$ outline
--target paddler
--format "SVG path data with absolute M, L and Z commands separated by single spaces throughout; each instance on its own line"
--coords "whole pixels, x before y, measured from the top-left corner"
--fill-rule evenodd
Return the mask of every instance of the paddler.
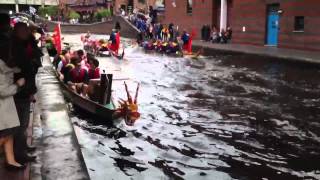
M 182 36 L 181 35 L 181 39 L 183 42 L 183 47 L 182 47 L 184 51 L 187 51 L 188 49 L 188 45 L 190 37 L 190 35 L 188 34 L 186 30 L 184 30 Z
M 161 47 L 159 51 L 160 52 L 166 52 L 168 48 L 169 44 L 168 42 L 163 42 L 161 43 Z
M 100 79 L 100 75 L 101 75 L 100 73 L 99 62 L 96 58 L 92 56 L 88 56 L 88 62 L 90 65 L 89 71 L 88 72 L 88 76 L 89 80 L 94 79 Z
M 155 42 L 152 40 L 148 40 L 150 41 L 145 41 L 143 44 L 144 49 L 147 50 L 153 50 L 154 48 L 153 43 Z
M 109 41 L 111 44 L 109 46 L 109 50 L 113 51 L 111 52 L 114 53 L 116 55 L 118 55 L 118 53 L 120 45 L 120 33 L 115 29 L 113 29 L 111 34 L 110 37 Z
M 88 72 L 89 81 L 88 90 L 88 95 L 92 101 L 98 101 L 99 97 L 99 93 L 98 92 L 100 85 L 100 77 L 101 75 L 99 66 L 99 62 L 94 56 L 88 55 L 88 61 L 90 65 L 90 68 Z
M 75 66 L 69 73 L 69 77 L 71 77 L 67 79 L 69 80 L 67 83 L 70 88 L 74 91 L 78 93 L 82 96 L 87 97 L 88 87 L 88 73 L 86 69 L 81 68 L 81 59 L 78 58 L 78 57 L 74 57 L 73 56 L 72 61 L 76 62 Z
M 170 41 L 167 49 L 166 53 L 171 54 L 175 54 L 179 52 L 180 50 L 179 44 L 173 41 Z

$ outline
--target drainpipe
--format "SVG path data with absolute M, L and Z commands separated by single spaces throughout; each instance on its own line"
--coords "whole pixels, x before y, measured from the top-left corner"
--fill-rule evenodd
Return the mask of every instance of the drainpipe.
M 221 0 L 221 4 L 220 15 L 220 31 L 221 33 L 222 29 L 226 30 L 227 26 L 227 0 Z

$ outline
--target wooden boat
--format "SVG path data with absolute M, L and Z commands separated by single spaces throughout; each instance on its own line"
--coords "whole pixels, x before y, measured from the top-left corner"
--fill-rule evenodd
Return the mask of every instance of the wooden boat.
M 172 57 L 181 57 L 193 59 L 198 59 L 201 55 L 202 53 L 203 55 L 203 49 L 201 49 L 198 51 L 194 53 L 195 52 L 189 53 L 184 51 L 180 51 L 182 50 L 175 52 L 177 53 L 170 53 L 160 52 L 155 49 L 150 50 L 146 49 L 143 47 L 139 45 L 139 47 L 143 49 L 146 53 L 153 53 L 162 54 Z
M 62 88 L 64 96 L 74 105 L 85 111 L 90 113 L 95 116 L 107 121 L 108 122 L 113 122 L 111 121 L 117 118 L 115 115 L 116 107 L 111 97 L 111 91 L 111 87 L 106 88 L 107 94 L 110 94 L 109 101 L 108 98 L 105 101 L 109 102 L 104 104 L 106 105 L 103 105 L 99 103 L 83 97 L 69 88 L 63 81 L 59 80 L 60 84 Z M 58 76 L 56 77 L 59 79 Z M 58 75 L 57 72 L 56 75 Z M 112 83 L 107 83 L 110 84 Z
M 96 55 L 100 57 L 111 57 L 116 59 L 119 60 L 123 59 L 125 52 L 124 54 L 124 49 L 123 49 L 121 54 L 117 54 L 114 52 L 107 49 L 108 50 L 99 50 L 96 52 L 95 53 L 92 49 L 88 48 L 85 48 L 86 51 L 92 54 Z
M 201 56 L 202 52 L 202 50 L 200 50 L 195 53 L 188 53 L 180 51 L 176 53 L 169 53 L 171 54 L 159 52 L 155 50 L 147 50 L 143 48 L 146 53 L 150 53 L 163 54 L 170 57 L 175 57 L 180 58 L 182 57 L 192 59 L 197 59 Z

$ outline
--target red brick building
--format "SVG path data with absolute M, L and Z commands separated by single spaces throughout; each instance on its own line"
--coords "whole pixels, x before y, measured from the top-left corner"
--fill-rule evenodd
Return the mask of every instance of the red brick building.
M 320 50 L 320 0 L 244 0 L 234 0 L 233 5 L 232 19 L 233 37 L 232 43 L 240 43 L 258 45 L 268 45 L 289 48 L 309 50 Z
M 160 1 L 158 0 L 115 0 L 114 3 L 115 10 L 114 8 L 115 13 L 119 13 L 118 12 L 120 8 L 125 10 L 128 11 L 132 11 L 133 9 L 137 9 L 142 10 L 146 12 L 148 11 L 149 6 L 155 6 L 157 1 Z
M 173 23 L 176 25 L 178 25 L 180 30 L 185 29 L 188 31 L 195 30 L 196 34 L 199 39 L 201 35 L 201 29 L 203 25 L 208 25 L 211 27 L 215 26 L 219 29 L 226 29 L 227 26 L 231 24 L 232 21 L 231 16 L 233 4 L 233 0 L 165 0 L 165 10 L 162 18 L 162 23 L 166 24 Z

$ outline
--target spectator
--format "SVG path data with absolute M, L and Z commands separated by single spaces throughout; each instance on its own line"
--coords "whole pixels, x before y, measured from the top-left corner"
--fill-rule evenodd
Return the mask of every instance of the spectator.
M 138 44 L 141 45 L 141 43 L 145 42 L 144 41 L 143 33 L 141 32 L 139 32 L 136 39 Z
M 35 161 L 36 156 L 29 156 L 28 153 L 30 151 L 34 151 L 36 147 L 28 146 L 27 141 L 26 131 L 29 125 L 30 117 L 29 115 L 31 102 L 35 101 L 34 95 L 37 91 L 35 79 L 38 69 L 41 65 L 41 61 L 40 59 L 42 55 L 41 50 L 36 46 L 35 40 L 30 31 L 27 24 L 19 22 L 15 25 L 13 35 L 13 41 L 12 41 L 14 45 L 12 49 L 12 60 L 17 63 L 17 65 L 21 70 L 21 72 L 14 75 L 15 80 L 22 78 L 26 78 L 26 83 L 21 90 L 14 97 L 15 103 L 17 110 L 20 122 L 20 126 L 15 136 L 14 143 L 15 157 L 19 163 L 25 163 Z
M 231 27 L 227 27 L 226 36 L 225 34 L 227 42 L 230 42 L 232 38 L 232 31 Z
M 153 25 L 151 24 L 149 24 L 148 31 L 148 37 L 149 39 L 153 39 Z
M 222 29 L 220 33 L 220 43 L 227 43 L 227 40 L 226 33 L 225 29 Z
M 169 29 L 169 38 L 170 36 L 169 41 L 173 41 L 174 39 L 174 34 L 175 36 L 174 29 L 174 25 L 175 24 L 171 23 L 169 25 L 168 31 Z
M 0 13 L 0 70 L 0 112 L 2 115 L 0 122 L 0 146 L 4 146 L 4 150 L 6 159 L 6 167 L 12 170 L 18 170 L 26 168 L 22 163 L 18 163 L 15 155 L 14 154 L 14 141 L 13 137 L 19 129 L 20 124 L 18 115 L 17 110 L 15 106 L 13 96 L 17 93 L 19 89 L 23 87 L 25 83 L 25 78 L 20 78 L 14 84 L 14 72 L 18 72 L 19 69 L 16 68 L 16 64 L 11 58 L 11 51 L 12 43 L 10 46 L 10 38 L 9 34 L 10 26 L 10 19 L 9 15 L 4 13 Z
M 204 38 L 205 34 L 204 36 L 205 32 L 205 25 L 203 25 L 201 29 L 201 40 L 202 40 L 206 39 Z
M 206 25 L 205 39 L 205 41 L 210 41 L 211 34 L 209 33 L 211 33 L 211 29 L 209 25 Z
M 216 43 L 220 42 L 219 32 L 218 31 L 216 27 L 214 26 L 212 30 L 211 37 L 212 43 Z
M 162 38 L 162 32 L 163 26 L 164 25 L 160 24 L 157 32 L 157 36 L 160 41 Z
M 118 31 L 122 30 L 121 29 L 120 23 L 117 21 L 115 25 L 115 29 Z
M 168 38 L 170 34 L 169 33 L 169 29 L 165 26 L 167 25 L 163 26 L 163 28 L 161 32 L 162 34 L 162 40 L 165 42 L 169 40 Z

